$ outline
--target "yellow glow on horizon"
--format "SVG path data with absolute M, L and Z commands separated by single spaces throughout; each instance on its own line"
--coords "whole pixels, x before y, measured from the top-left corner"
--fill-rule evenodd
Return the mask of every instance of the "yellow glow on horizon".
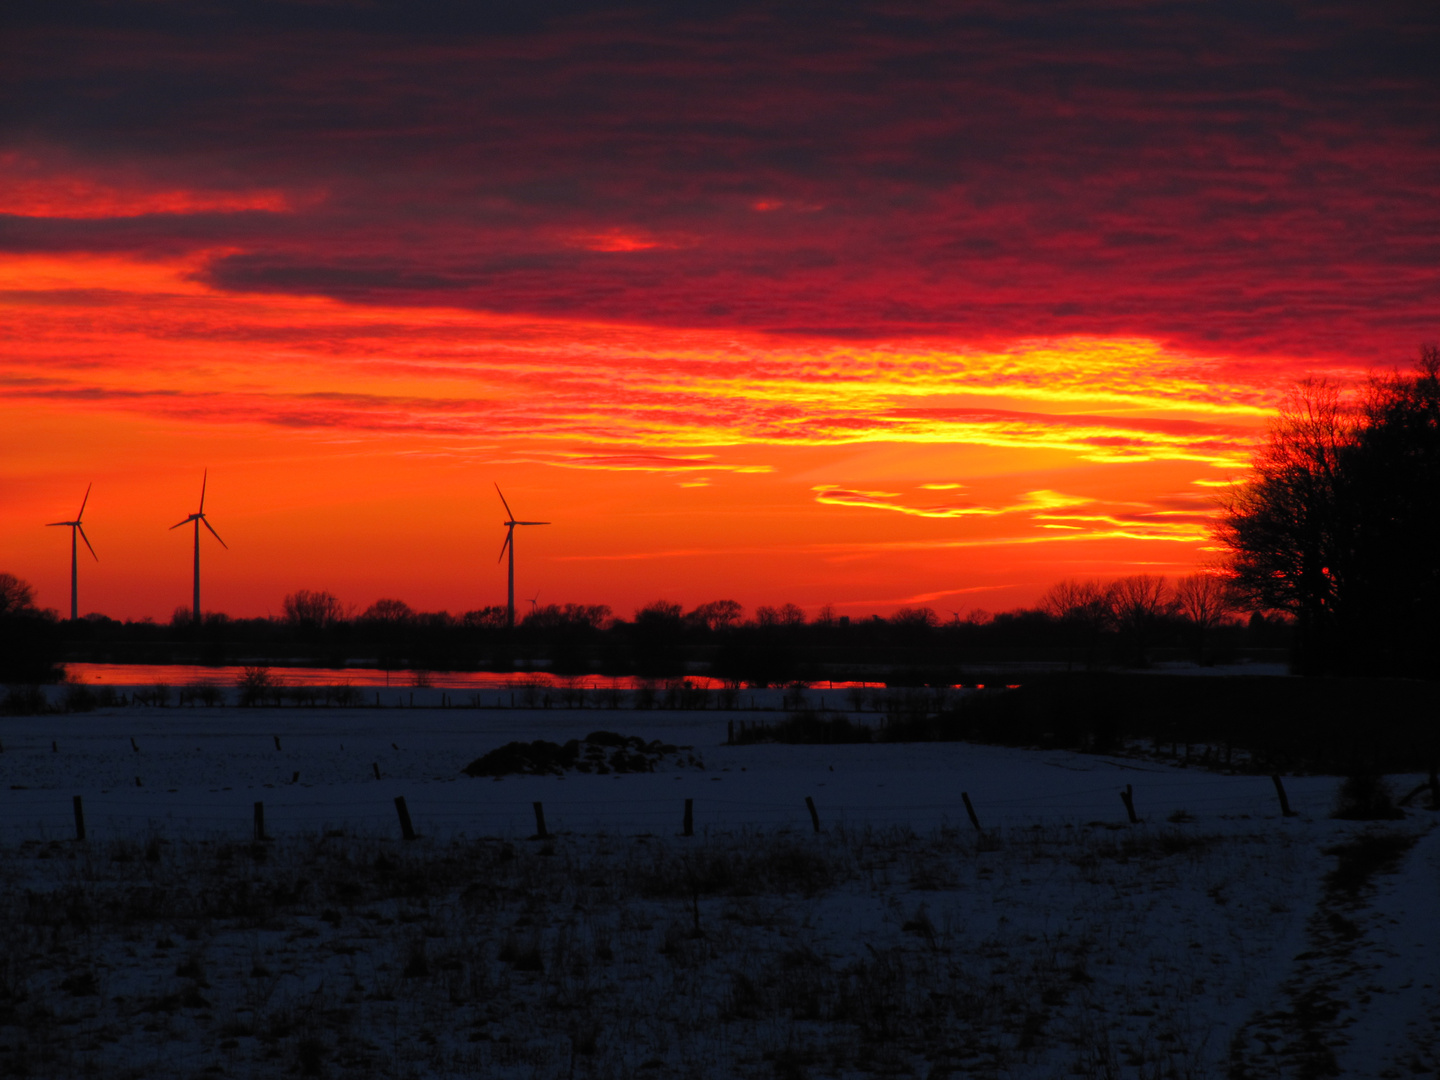
M 55 591 L 65 587 L 53 545 L 30 526 L 65 514 L 74 487 L 96 478 L 95 538 L 115 554 L 88 577 L 115 611 L 164 615 L 185 598 L 175 553 L 151 532 L 188 503 L 201 468 L 210 466 L 215 507 L 231 515 L 235 552 L 211 560 L 216 592 L 237 614 L 273 606 L 286 588 L 334 586 L 350 596 L 410 592 L 412 600 L 494 588 L 493 553 L 471 560 L 469 544 L 498 548 L 488 484 L 497 478 L 529 516 L 563 523 L 521 541 L 526 570 L 577 601 L 608 602 L 651 592 L 705 600 L 712 591 L 780 601 L 859 603 L 855 597 L 1037 588 L 1049 571 L 1022 557 L 1035 544 L 1081 552 L 1051 559 L 1055 575 L 1119 571 L 1142 555 L 1184 568 L 1203 558 L 1209 506 L 1196 488 L 1220 488 L 1245 467 L 1272 393 L 1224 358 L 1193 357 L 1141 338 L 1016 341 L 991 345 L 933 340 L 846 345 L 747 332 L 665 328 L 498 315 L 452 308 L 347 304 L 320 296 L 223 293 L 204 283 L 209 252 L 151 261 L 114 256 L 0 255 L 0 307 L 4 307 L 0 447 L 17 513 L 0 530 L 8 565 Z M 462 493 L 469 521 L 458 535 L 437 542 L 428 523 L 452 516 Z M 1155 557 L 1154 544 L 1182 553 Z

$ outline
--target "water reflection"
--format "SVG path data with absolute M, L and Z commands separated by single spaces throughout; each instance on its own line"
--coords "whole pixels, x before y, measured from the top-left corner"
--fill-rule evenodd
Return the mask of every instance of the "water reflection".
M 628 690 L 662 687 L 683 682 L 698 690 L 718 690 L 726 688 L 724 680 L 693 675 L 680 679 L 659 679 L 591 674 L 576 676 L 558 675 L 548 672 L 433 672 L 369 668 L 268 667 L 271 680 L 282 686 L 422 687 L 441 689 L 497 690 L 526 687 L 565 689 Z M 246 666 L 157 665 L 135 664 L 71 663 L 65 665 L 67 682 L 83 684 L 138 687 L 159 685 L 179 687 L 207 684 L 219 687 L 236 685 L 246 672 Z M 813 686 L 839 689 L 884 687 L 880 682 L 824 681 Z

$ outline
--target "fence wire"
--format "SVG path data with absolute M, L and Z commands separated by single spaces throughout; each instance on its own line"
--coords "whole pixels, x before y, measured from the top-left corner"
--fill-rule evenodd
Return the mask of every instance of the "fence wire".
M 80 793 L 87 839 L 211 833 L 243 836 L 251 833 L 255 802 L 262 802 L 267 836 L 326 828 L 398 830 L 395 796 L 407 794 L 399 780 L 372 796 L 263 788 L 225 794 L 223 798 L 197 798 L 193 792 Z M 1278 795 L 1269 777 L 1193 777 L 1130 786 L 1139 817 L 1151 823 L 1281 817 Z M 1034 823 L 1094 822 L 1125 825 L 1128 818 L 1119 793 L 1126 787 L 1112 783 L 1056 792 L 997 797 L 972 794 L 972 804 L 985 827 L 1008 827 Z M 687 797 L 685 795 L 608 798 L 551 797 L 542 801 L 549 833 L 680 831 Z M 535 830 L 533 800 L 491 797 L 467 800 L 420 788 L 408 792 L 407 808 L 418 833 L 433 835 L 531 835 Z M 970 826 L 958 784 L 953 799 L 891 803 L 812 795 L 822 826 Z M 812 823 L 804 795 L 792 798 L 691 795 L 695 832 L 765 827 L 811 829 Z M 26 791 L 22 805 L 13 805 L 0 826 L 0 837 L 11 843 L 73 838 L 76 831 L 73 796 L 57 790 Z M 1288 794 L 1292 810 L 1304 817 L 1324 816 L 1330 809 L 1335 785 L 1331 783 L 1295 783 Z M 1184 815 L 1158 813 L 1156 808 L 1183 807 Z

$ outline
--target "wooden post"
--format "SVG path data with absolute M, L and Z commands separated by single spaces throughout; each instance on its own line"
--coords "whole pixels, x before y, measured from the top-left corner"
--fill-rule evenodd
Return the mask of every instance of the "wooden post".
M 263 802 L 259 801 L 254 803 L 254 838 L 256 842 L 262 842 L 267 840 L 264 821 L 264 807 Z
M 300 775 L 299 771 L 294 771 L 292 777 L 292 784 L 297 783 Z
M 543 839 L 548 838 L 542 802 L 536 800 L 533 805 L 536 820 L 537 834 L 537 838 Z
M 58 753 L 58 742 L 52 740 L 52 752 Z
M 1130 823 L 1134 824 L 1138 824 L 1139 820 L 1136 814 L 1133 801 L 1133 785 L 1127 784 L 1126 789 L 1119 794 L 1126 808 Z
M 138 789 L 143 786 L 142 784 L 141 777 L 137 775 L 135 778 L 135 785 Z
M 409 707 L 414 708 L 414 693 L 412 689 L 409 695 Z
M 414 840 L 415 835 L 404 797 L 398 795 L 394 800 L 400 823 L 403 839 L 407 841 Z
M 693 836 L 693 798 L 686 798 L 684 802 L 683 831 L 682 835 L 688 837 Z
M 814 830 L 817 834 L 821 831 L 820 826 L 820 822 L 817 809 L 811 796 L 806 796 L 805 800 L 807 808 L 809 812 Z
M 734 719 L 727 720 L 727 745 L 733 745 L 734 741 Z
M 130 741 L 132 746 L 132 750 L 137 753 L 139 752 L 138 745 L 133 737 L 130 737 Z
M 372 769 L 373 769 L 375 778 L 377 781 L 381 779 L 381 774 L 377 762 L 372 762 Z
M 86 838 L 86 832 L 83 809 L 82 798 L 79 794 L 73 797 L 73 804 L 75 823 L 77 841 L 83 842 Z
M 983 831 L 968 793 L 962 791 L 962 800 L 970 820 L 976 831 Z
M 377 689 L 375 696 L 375 707 L 380 707 L 380 695 Z
M 280 740 L 277 734 L 271 737 L 273 737 L 276 751 L 280 751 L 282 749 Z
M 1276 789 L 1282 811 L 1282 817 L 1288 817 L 1297 816 L 1297 813 L 1291 809 L 1281 778 L 1278 774 L 1273 774 L 1272 780 Z

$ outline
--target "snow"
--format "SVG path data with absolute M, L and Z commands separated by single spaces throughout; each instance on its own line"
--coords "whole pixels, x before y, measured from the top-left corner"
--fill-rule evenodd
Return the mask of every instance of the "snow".
M 1131 784 L 1140 816 L 1156 822 L 1179 810 L 1213 819 L 1279 817 L 1274 786 L 1268 777 L 1224 776 L 1138 760 L 952 743 L 823 746 L 725 745 L 729 722 L 754 722 L 755 714 L 607 710 L 155 708 L 139 707 L 6 721 L 0 781 L 9 790 L 3 830 L 13 836 L 63 835 L 70 825 L 72 795 L 81 795 L 92 835 L 125 835 L 147 825 L 197 834 L 248 830 L 254 801 L 264 801 L 273 832 L 344 824 L 383 828 L 394 822 L 393 797 L 403 794 L 419 828 L 433 835 L 521 835 L 533 830 L 532 802 L 543 801 L 550 826 L 559 829 L 659 830 L 679 820 L 685 798 L 694 798 L 697 825 L 721 828 L 809 824 L 804 798 L 812 796 L 826 821 L 933 827 L 967 821 L 959 792 L 968 791 L 984 826 L 1073 821 L 1126 821 L 1120 790 Z M 638 775 L 582 775 L 473 780 L 458 772 L 467 762 L 508 741 L 565 741 L 601 729 L 693 747 L 706 767 Z M 1286 780 L 1291 805 L 1303 814 L 1322 815 L 1333 801 L 1334 780 L 1320 776 Z
M 1337 1056 L 1343 1075 L 1406 1076 L 1440 1074 L 1440 944 L 1436 929 L 1440 906 L 1440 830 L 1433 830 L 1421 838 L 1409 856 L 1407 873 L 1381 876 L 1374 897 L 1361 916 L 1365 931 L 1353 956 L 1346 958 L 1361 970 L 1352 973 L 1352 981 L 1360 985 L 1360 992 L 1345 997 L 1350 1015 L 1343 1017 L 1349 1042 Z
M 1146 759 L 947 743 L 815 746 L 725 745 L 728 723 L 757 719 L 751 712 L 405 707 L 410 691 L 392 691 L 382 708 L 126 708 L 0 720 L 0 793 L 8 960 L 0 964 L 0 1058 L 39 1075 L 72 1075 L 88 1062 L 104 1073 L 267 1075 L 314 1066 L 328 1075 L 664 1076 L 805 1075 L 1225 1075 L 1236 1035 L 1258 1016 L 1284 1013 L 1299 958 L 1315 950 L 1330 846 L 1376 827 L 1329 820 L 1335 778 L 1284 777 L 1295 818 L 1282 818 L 1270 778 L 1212 773 Z M 1440 845 L 1429 810 L 1383 828 L 1422 836 L 1397 873 L 1379 875 L 1350 912 L 1359 936 L 1333 972 L 1333 998 L 1349 1003 L 1335 1051 L 1346 1075 L 1386 1075 L 1374 1065 L 1424 1062 L 1440 1031 L 1440 952 L 1434 916 Z M 470 779 L 459 770 L 509 740 L 581 738 L 598 729 L 691 747 L 702 763 L 652 773 Z M 80 886 L 97 897 L 169 896 L 131 924 L 97 907 L 84 934 L 26 929 L 44 923 L 26 896 L 72 897 Z M 263 914 L 180 916 L 230 890 L 270 890 Z M 394 864 L 416 875 L 423 897 L 372 882 L 366 869 Z M 249 855 L 254 803 L 264 802 L 269 856 Z M 394 798 L 403 795 L 421 840 L 401 843 Z M 324 889 L 357 873 L 365 894 L 343 903 Z M 741 879 L 685 887 L 709 868 L 742 867 Z M 74 795 L 82 796 L 89 841 L 72 844 Z M 503 958 L 533 943 L 543 971 Z M 1130 826 L 1119 792 L 1130 784 L 1142 825 Z M 684 800 L 693 800 L 696 837 L 679 837 Z M 551 840 L 535 841 L 534 802 L 542 802 Z M 968 792 L 986 833 L 974 832 L 960 799 Z M 420 705 L 438 705 L 440 689 L 415 691 Z M 814 834 L 805 797 L 814 798 L 823 832 Z M 96 997 L 74 980 L 89 971 Z

